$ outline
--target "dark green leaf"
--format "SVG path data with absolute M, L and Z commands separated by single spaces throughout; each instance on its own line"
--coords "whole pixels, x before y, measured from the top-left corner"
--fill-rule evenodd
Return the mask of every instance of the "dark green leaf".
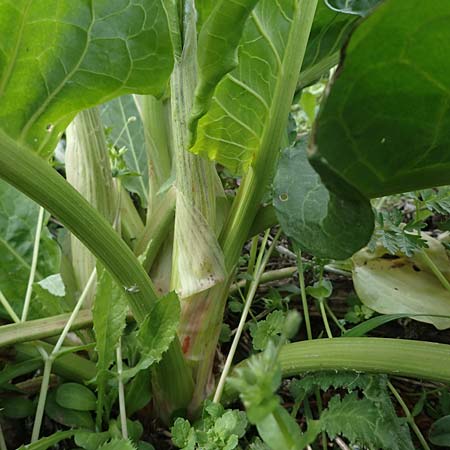
M 31 266 L 34 239 L 39 209 L 38 205 L 5 182 L 0 179 L 0 289 L 8 300 L 19 317 L 21 312 Z M 45 226 L 41 236 L 39 256 L 35 281 L 41 280 L 47 276 L 59 272 L 60 250 L 56 242 L 52 238 Z
M 450 29 L 447 25 L 447 19 L 450 15 L 450 3 L 442 0 L 430 3 L 419 0 L 387 0 L 362 22 L 353 34 L 345 52 L 343 61 L 317 119 L 311 161 L 329 187 L 345 199 L 350 191 L 358 191 L 369 198 L 421 189 L 450 183 L 450 101 L 449 62 L 441 56 L 450 50 Z
M 148 370 L 142 370 L 125 386 L 125 392 L 126 410 L 128 415 L 131 416 L 137 411 L 145 407 L 150 401 L 152 397 L 150 371 Z
M 366 244 L 372 235 L 374 223 L 372 210 L 370 204 L 359 193 L 351 197 L 339 197 L 327 189 L 308 161 L 306 154 L 306 148 L 307 139 L 303 138 L 296 146 L 283 151 L 274 182 L 274 198 L 273 203 L 277 213 L 277 217 L 285 233 L 302 249 L 318 257 L 324 257 L 338 259 L 346 259 Z
M 66 2 L 55 0 L 32 2 L 1 0 L 0 33 L 3 37 L 0 64 L 0 97 L 2 105 L 0 116 L 1 128 L 15 139 L 25 142 L 38 153 L 47 156 L 52 152 L 62 132 L 78 111 L 127 93 L 136 93 L 160 95 L 164 90 L 174 62 L 168 22 L 164 5 L 160 0 L 140 0 L 129 2 L 122 0 L 109 0 Z
M 441 418 L 432 424 L 430 431 L 429 437 L 432 444 L 439 446 L 446 447 L 450 447 L 450 415 Z
M 136 450 L 136 448 L 129 440 L 119 439 L 115 439 L 101 446 L 98 450 Z
M 78 411 L 61 407 L 56 400 L 56 392 L 51 390 L 48 395 L 45 407 L 45 413 L 54 421 L 64 426 L 92 430 L 94 429 L 94 423 L 89 411 Z
M 56 402 L 62 407 L 79 411 L 86 411 L 95 410 L 96 404 L 96 397 L 90 389 L 80 384 L 74 383 L 66 383 L 59 386 L 56 391 Z
M 34 415 L 35 411 L 35 406 L 33 402 L 27 398 L 23 397 L 9 397 L 7 398 L 3 398 L 0 403 L 0 408 L 2 408 L 2 413 L 7 417 L 15 419 L 19 419 Z
M 261 351 L 265 349 L 270 339 L 280 336 L 284 329 L 285 319 L 285 315 L 282 311 L 276 310 L 268 315 L 266 319 L 251 324 L 250 328 L 250 332 L 253 340 L 253 348 L 258 351 Z

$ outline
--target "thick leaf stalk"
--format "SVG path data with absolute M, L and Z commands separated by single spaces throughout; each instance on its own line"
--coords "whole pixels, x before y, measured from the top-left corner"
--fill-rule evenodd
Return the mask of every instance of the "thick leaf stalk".
M 278 153 L 286 127 L 289 110 L 295 92 L 298 74 L 301 68 L 317 4 L 317 1 L 308 1 L 282 2 L 290 6 L 292 13 L 283 54 L 277 62 L 279 70 L 277 79 L 273 86 L 273 94 L 264 117 L 264 124 L 257 148 L 252 154 L 252 160 L 232 207 L 229 218 L 220 237 L 225 259 L 226 268 L 230 276 L 227 281 L 214 287 L 206 294 L 202 303 L 190 304 L 190 317 L 196 317 L 199 328 L 188 336 L 190 347 L 188 357 L 197 362 L 198 368 L 196 389 L 191 407 L 195 410 L 207 393 L 207 384 L 210 377 L 217 343 L 220 332 L 224 309 L 233 271 L 258 210 L 263 197 L 272 179 L 278 157 Z M 253 22 L 259 25 L 258 14 L 267 9 L 280 7 L 279 3 L 262 1 L 253 12 Z M 235 157 L 231 155 L 221 155 L 225 164 Z M 220 151 L 220 144 L 217 140 L 212 144 Z M 228 144 L 221 149 L 227 152 Z M 209 120 L 207 115 L 201 120 Z M 245 167 L 246 161 L 240 161 Z M 205 146 L 208 141 L 201 141 Z M 203 145 L 197 141 L 196 146 Z M 246 158 L 245 152 L 242 158 Z
M 0 177 L 40 204 L 63 223 L 97 258 L 113 276 L 118 285 L 122 286 L 134 316 L 139 323 L 143 322 L 152 309 L 158 298 L 152 282 L 139 262 L 130 249 L 109 224 L 82 196 L 41 158 L 26 148 L 19 146 L 7 136 L 0 132 Z M 179 344 L 176 339 L 165 356 L 177 363 L 170 366 L 173 376 L 180 380 L 177 385 L 165 384 L 164 388 L 170 398 L 176 398 L 180 401 L 176 406 L 190 398 L 193 387 L 191 374 L 182 356 Z
M 66 130 L 67 143 L 66 152 L 66 179 L 109 223 L 113 223 L 116 208 L 115 201 L 116 196 L 103 126 L 100 119 L 98 108 L 93 108 L 80 112 Z M 83 290 L 95 266 L 95 257 L 75 236 L 71 235 L 71 256 L 74 273 L 79 291 Z M 92 306 L 94 289 L 88 297 L 84 307 L 88 308 Z

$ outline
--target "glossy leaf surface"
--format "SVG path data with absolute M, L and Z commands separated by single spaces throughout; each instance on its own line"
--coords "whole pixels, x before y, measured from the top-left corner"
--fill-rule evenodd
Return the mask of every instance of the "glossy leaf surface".
M 0 33 L 3 37 L 0 46 L 0 101 L 2 105 L 0 116 L 1 128 L 13 138 L 27 144 L 41 155 L 46 156 L 52 152 L 61 133 L 78 111 L 127 93 L 162 94 L 172 68 L 173 60 L 168 21 L 162 0 L 101 0 L 93 2 L 82 0 L 76 2 L 55 0 L 32 1 L 28 0 L 0 0 Z

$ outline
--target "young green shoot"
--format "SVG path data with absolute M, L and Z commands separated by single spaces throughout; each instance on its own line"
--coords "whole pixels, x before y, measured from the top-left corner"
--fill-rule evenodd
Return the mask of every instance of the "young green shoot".
M 302 254 L 300 248 L 297 251 L 297 260 L 299 281 L 300 287 L 301 297 L 303 309 L 303 313 L 306 327 L 307 335 L 308 340 L 312 340 L 312 332 L 310 318 L 309 314 L 309 310 L 306 292 L 303 263 L 302 258 Z
M 229 374 L 234 356 L 241 336 L 245 326 L 252 302 L 255 296 L 261 277 L 273 251 L 281 233 L 281 230 L 278 231 L 267 251 L 265 249 L 269 237 L 270 229 L 265 233 L 260 249 L 260 250 L 254 269 L 253 279 L 250 284 L 246 298 L 244 308 L 229 352 L 213 399 L 214 403 L 219 403 L 222 395 L 226 380 Z

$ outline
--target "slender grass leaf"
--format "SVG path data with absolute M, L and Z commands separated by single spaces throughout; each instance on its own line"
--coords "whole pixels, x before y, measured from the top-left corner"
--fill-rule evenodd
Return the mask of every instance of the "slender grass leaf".
M 273 202 L 279 222 L 287 236 L 291 238 L 297 246 L 317 257 L 340 259 L 348 258 L 365 245 L 372 235 L 374 224 L 372 209 L 365 198 L 360 194 L 356 194 L 353 199 L 345 199 L 337 197 L 333 192 L 327 189 L 308 161 L 306 151 L 307 139 L 302 139 L 295 147 L 287 148 L 282 152 L 274 182 L 274 197 Z
M 59 386 L 56 391 L 56 402 L 62 407 L 79 411 L 86 411 L 95 410 L 97 401 L 96 397 L 92 391 L 87 387 L 77 383 L 66 383 Z
M 52 447 L 57 444 L 62 440 L 71 438 L 76 432 L 72 430 L 67 431 L 61 431 L 53 434 L 53 435 L 39 439 L 39 440 L 31 444 L 21 446 L 18 450 L 46 450 Z
M 421 316 L 434 317 L 446 318 L 450 319 L 450 315 L 442 316 L 438 316 L 426 314 L 421 315 L 409 314 L 388 314 L 374 317 L 365 321 L 358 325 L 346 331 L 344 334 L 345 337 L 361 337 L 365 335 L 375 329 L 383 325 L 392 321 L 408 317 L 411 318 L 416 318 Z
M 117 148 L 126 148 L 124 158 L 131 175 L 126 175 L 121 177 L 121 181 L 128 191 L 135 193 L 139 196 L 143 208 L 147 207 L 148 199 L 148 187 L 149 179 L 147 155 L 145 145 L 144 130 L 141 118 L 132 95 L 126 95 L 112 100 L 104 105 L 101 110 L 101 115 L 103 124 L 110 129 L 108 136 L 111 143 L 116 145 Z
M 450 16 L 450 2 L 439 0 L 431 3 L 419 1 L 387 0 L 374 10 L 354 32 L 344 53 L 343 60 L 317 119 L 311 151 L 312 163 L 328 186 L 338 194 L 345 197 L 349 190 L 356 189 L 369 198 L 410 191 L 450 183 L 450 94 L 449 61 L 443 56 L 450 51 L 450 28 L 447 23 Z
M 11 304 L 16 313 L 20 315 L 29 277 L 39 208 L 37 204 L 5 182 L 0 180 L 0 268 L 0 289 Z M 52 238 L 48 230 L 44 227 L 41 235 L 39 255 L 35 279 L 40 280 L 59 271 L 60 257 L 60 249 L 57 243 Z M 6 317 L 6 312 L 1 308 L 1 314 Z
M 127 93 L 136 93 L 158 95 L 164 91 L 173 63 L 172 49 L 169 27 L 164 5 L 161 0 L 135 0 L 128 2 L 121 0 L 76 1 L 45 0 L 37 2 L 26 0 L 1 0 L 0 33 L 3 37 L 0 49 L 0 98 L 2 105 L 0 116 L 1 127 L 13 138 L 27 144 L 40 154 L 46 157 L 52 152 L 61 133 L 78 111 Z
M 215 88 L 222 78 L 238 65 L 238 58 L 237 49 L 248 17 L 259 0 L 219 0 L 203 25 L 199 34 L 197 55 L 198 65 L 198 84 L 196 89 L 191 121 L 189 126 L 192 133 L 192 144 L 195 143 L 198 120 L 208 111 Z
M 98 355 L 97 366 L 97 387 L 98 393 L 97 414 L 98 420 L 102 416 L 107 394 L 107 381 L 110 376 L 108 371 L 112 363 L 115 359 L 115 350 L 118 344 L 126 323 L 126 316 L 128 308 L 126 299 L 123 291 L 104 268 L 101 268 L 98 278 L 95 301 L 93 311 L 93 323 L 96 340 L 96 351 Z
M 245 172 L 253 162 L 262 148 L 278 140 L 281 130 L 285 130 L 288 114 L 287 106 L 291 100 L 291 76 L 299 71 L 298 67 L 304 54 L 298 53 L 293 58 L 293 39 L 298 43 L 298 25 L 300 4 L 296 1 L 288 0 L 261 0 L 251 14 L 246 24 L 238 50 L 239 66 L 225 76 L 216 88 L 208 113 L 199 120 L 196 144 L 190 149 L 195 153 L 206 156 L 222 164 L 234 172 Z M 278 148 L 271 148 L 275 153 Z

